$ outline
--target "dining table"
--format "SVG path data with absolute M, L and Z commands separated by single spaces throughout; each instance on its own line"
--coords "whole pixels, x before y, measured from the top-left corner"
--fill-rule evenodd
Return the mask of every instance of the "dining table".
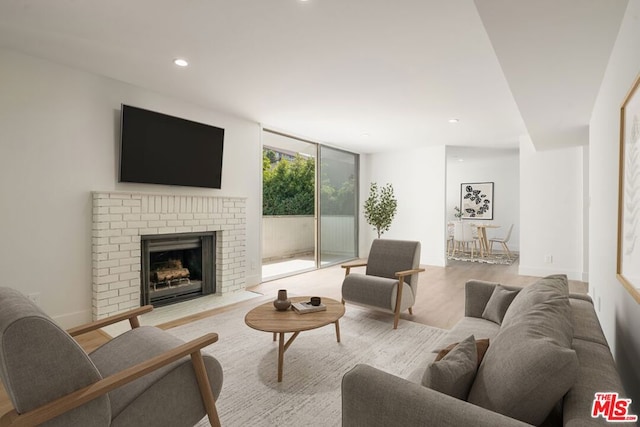
M 472 225 L 476 227 L 478 232 L 478 240 L 480 244 L 480 248 L 481 256 L 484 257 L 485 253 L 489 253 L 489 241 L 487 235 L 487 229 L 489 228 L 494 229 L 502 227 L 496 224 L 488 223 L 473 223 Z

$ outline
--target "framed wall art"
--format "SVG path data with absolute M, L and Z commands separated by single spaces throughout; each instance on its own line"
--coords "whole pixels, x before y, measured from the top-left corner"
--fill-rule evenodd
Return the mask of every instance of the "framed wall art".
M 461 199 L 460 204 L 463 219 L 493 220 L 493 212 L 494 198 L 493 194 L 494 186 L 494 182 L 482 182 L 478 183 L 461 183 Z
M 618 279 L 632 295 L 639 304 L 640 302 L 640 92 L 640 75 L 639 75 L 622 103 L 620 115 L 620 137 L 618 227 L 617 269 L 616 274 Z

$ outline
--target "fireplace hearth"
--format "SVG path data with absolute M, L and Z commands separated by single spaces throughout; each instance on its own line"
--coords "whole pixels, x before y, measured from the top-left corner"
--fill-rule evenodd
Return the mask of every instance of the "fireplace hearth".
M 215 232 L 207 233 L 190 233 L 141 236 L 141 305 L 149 304 L 159 306 L 170 304 L 215 292 Z

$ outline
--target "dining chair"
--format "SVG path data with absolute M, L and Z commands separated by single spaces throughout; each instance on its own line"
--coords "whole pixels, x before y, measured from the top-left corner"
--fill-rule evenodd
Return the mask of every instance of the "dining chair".
M 454 247 L 454 230 L 455 226 L 453 222 L 449 222 L 447 225 L 447 243 L 446 248 L 447 252 L 447 256 L 451 255 Z
M 493 251 L 492 252 L 493 243 L 500 243 L 507 254 L 507 255 L 510 260 L 512 256 L 507 244 L 510 239 L 514 225 L 515 224 L 511 224 L 505 236 L 503 237 L 496 237 L 489 239 L 489 252 L 492 253 Z
M 456 222 L 454 230 L 454 246 L 452 255 L 455 255 L 456 251 L 464 250 L 467 246 L 471 246 L 471 257 L 473 260 L 474 254 L 474 250 L 477 249 L 476 243 L 476 239 L 473 232 L 474 227 L 471 223 L 465 222 Z

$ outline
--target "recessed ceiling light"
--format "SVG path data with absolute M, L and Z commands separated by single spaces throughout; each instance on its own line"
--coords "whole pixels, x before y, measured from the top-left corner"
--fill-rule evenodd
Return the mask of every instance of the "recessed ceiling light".
M 447 121 L 450 123 L 458 123 L 459 121 L 460 120 L 456 118 L 452 118 Z
M 361 137 L 366 138 L 370 137 L 370 134 L 368 133 L 363 133 L 362 132 Z
M 186 67 L 189 65 L 187 61 L 185 59 L 179 58 L 177 58 L 173 61 L 175 65 L 182 67 Z

